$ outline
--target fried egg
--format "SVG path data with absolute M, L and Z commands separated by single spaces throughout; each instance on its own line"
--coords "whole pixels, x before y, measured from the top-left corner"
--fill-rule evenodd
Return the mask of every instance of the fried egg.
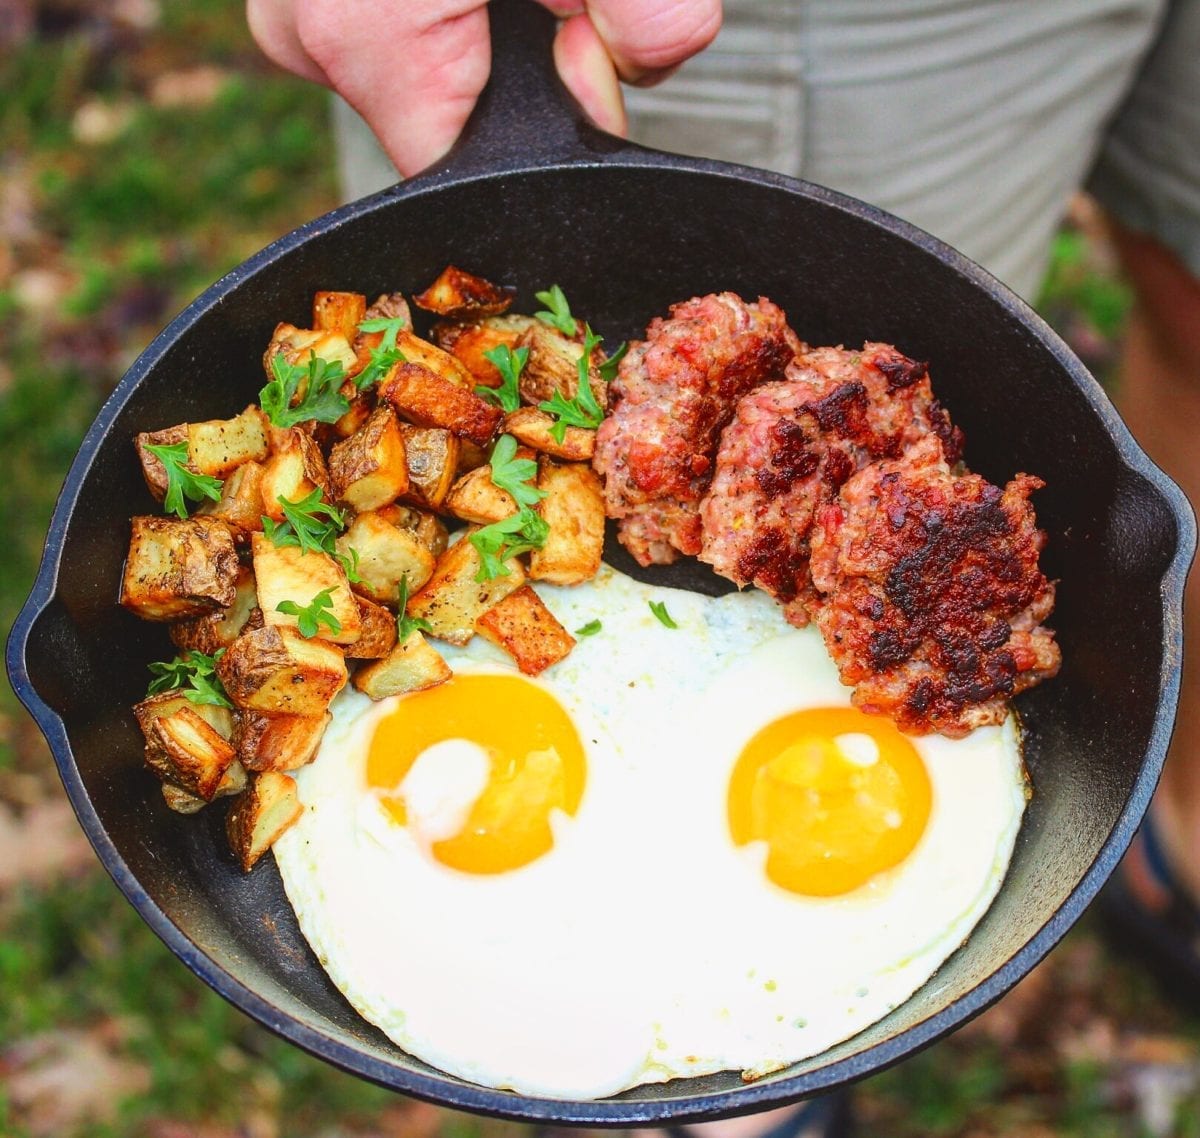
M 410 1054 L 463 1079 L 541 1097 L 595 1099 L 638 1084 L 733 1069 L 752 1077 L 787 1066 L 855 1034 L 908 998 L 965 939 L 995 895 L 1007 867 L 1027 796 L 1015 722 L 977 730 L 963 740 L 905 737 L 889 721 L 854 710 L 816 631 L 787 626 L 774 602 L 757 593 L 709 597 L 640 583 L 605 566 L 592 582 L 571 588 L 538 587 L 542 598 L 568 630 L 599 620 L 602 628 L 536 680 L 522 677 L 505 654 L 480 640 L 443 651 L 455 677 L 439 688 L 374 703 L 353 690 L 342 693 L 316 760 L 296 774 L 306 813 L 273 847 L 289 898 L 317 958 L 354 1007 Z M 663 604 L 677 628 L 664 627 L 649 603 Z

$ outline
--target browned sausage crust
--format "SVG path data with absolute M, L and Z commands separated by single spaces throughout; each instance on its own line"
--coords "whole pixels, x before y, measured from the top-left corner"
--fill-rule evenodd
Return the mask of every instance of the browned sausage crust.
M 672 307 L 669 319 L 656 318 L 648 327 L 646 340 L 632 345 L 609 389 L 611 413 L 597 432 L 594 467 L 605 479 L 606 513 L 619 519 L 619 538 L 640 564 L 667 564 L 682 552 L 693 556 L 700 551 L 699 501 L 709 486 L 718 439 L 739 398 L 763 381 L 779 379 L 799 345 L 781 310 L 766 298 L 750 304 L 730 292 L 691 299 Z
M 737 405 L 734 418 L 722 433 L 710 491 L 701 504 L 702 540 L 701 559 L 741 586 L 753 583 L 780 601 L 791 624 L 805 625 L 816 597 L 809 574 L 809 537 L 814 514 L 856 470 L 875 460 L 894 457 L 930 432 L 940 435 L 956 461 L 961 451 L 961 435 L 932 395 L 927 368 L 886 344 L 866 343 L 861 350 L 818 348 L 806 350 L 787 367 L 786 381 L 766 384 L 746 394 Z
M 1044 541 L 1028 499 L 1043 483 L 1037 477 L 1021 473 L 1002 490 L 974 474 L 952 474 L 937 436 L 928 434 L 899 458 L 869 465 L 845 482 L 836 500 L 819 507 L 811 536 L 811 572 L 821 598 L 813 613 L 843 682 L 855 687 L 853 702 L 867 712 L 889 714 L 905 731 L 962 736 L 976 726 L 1004 721 L 1007 698 L 1057 673 L 1061 655 L 1050 631 L 1040 626 L 1053 607 L 1054 589 L 1037 567 Z

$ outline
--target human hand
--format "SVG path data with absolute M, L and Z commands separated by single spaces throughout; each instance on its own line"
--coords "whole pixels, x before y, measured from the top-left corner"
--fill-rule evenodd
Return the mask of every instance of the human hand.
M 454 144 L 486 82 L 491 61 L 486 0 L 247 0 L 247 21 L 258 44 L 273 61 L 296 74 L 335 89 L 363 116 L 396 166 L 406 178 L 436 161 Z M 618 78 L 643 86 L 657 82 L 712 41 L 721 23 L 721 0 L 538 0 L 562 20 L 554 44 L 554 61 L 563 81 L 595 124 L 613 133 L 625 134 L 625 111 Z

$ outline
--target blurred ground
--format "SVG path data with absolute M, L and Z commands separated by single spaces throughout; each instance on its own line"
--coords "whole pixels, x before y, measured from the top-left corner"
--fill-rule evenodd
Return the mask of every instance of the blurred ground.
M 34 575 L 49 514 L 68 462 L 105 394 L 161 325 L 207 284 L 271 239 L 335 204 L 325 97 L 269 68 L 247 37 L 238 0 L 0 0 L 0 486 L 0 527 L 9 548 L 0 572 L 0 631 L 5 635 Z M 192 980 L 118 895 L 80 835 L 42 741 L 5 685 L 0 687 L 0 1135 L 267 1138 L 286 1135 L 425 1138 L 518 1137 L 524 1128 L 457 1115 L 408 1101 L 342 1075 L 273 1038 Z M 963 1032 L 860 1088 L 860 1111 L 867 1136 L 1200 1136 L 1200 1023 L 1175 1007 L 1135 965 L 1113 958 L 1087 919 L 1022 986 Z M 1082 200 L 1061 235 L 1041 308 L 1099 376 L 1111 378 L 1128 295 L 1112 271 L 1095 216 Z

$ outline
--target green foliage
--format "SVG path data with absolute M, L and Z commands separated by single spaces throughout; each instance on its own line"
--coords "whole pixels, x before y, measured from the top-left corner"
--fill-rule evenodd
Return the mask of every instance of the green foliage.
M 222 682 L 215 672 L 215 665 L 227 649 L 221 648 L 212 657 L 195 650 L 190 650 L 166 663 L 153 662 L 148 667 L 154 677 L 147 690 L 147 696 L 181 689 L 186 698 L 193 703 L 233 707 Z
M 500 373 L 502 382 L 498 389 L 482 385 L 476 385 L 475 390 L 477 394 L 491 402 L 498 404 L 504 411 L 511 413 L 520 407 L 519 378 L 528 358 L 529 348 L 523 347 L 513 350 L 507 345 L 500 345 L 483 353 L 484 357 L 495 366 Z

